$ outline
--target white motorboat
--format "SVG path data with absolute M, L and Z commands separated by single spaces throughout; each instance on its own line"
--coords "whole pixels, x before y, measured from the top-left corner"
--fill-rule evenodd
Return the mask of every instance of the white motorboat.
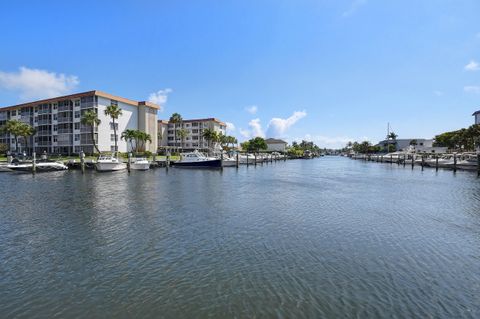
M 253 154 L 240 154 L 239 157 L 239 163 L 242 164 L 247 164 L 247 160 L 248 162 L 248 164 L 255 164 L 255 155 Z
M 236 159 L 234 158 L 229 157 L 224 155 L 222 162 L 222 166 L 225 167 L 232 167 L 236 166 Z
M 40 161 L 35 164 L 36 170 L 38 172 L 44 172 L 57 171 L 68 170 L 67 166 L 60 162 L 50 161 Z M 31 172 L 33 168 L 33 162 L 12 162 L 11 164 L 7 165 L 7 169 L 14 171 L 27 172 Z
M 172 166 L 176 167 L 191 168 L 222 168 L 222 160 L 214 157 L 208 157 L 196 150 L 193 152 L 181 154 L 181 158 L 180 161 L 172 162 Z
M 95 165 L 97 171 L 102 172 L 113 171 L 117 171 L 122 170 L 127 168 L 127 165 L 117 158 L 113 156 L 104 155 L 100 155 Z
M 133 170 L 149 170 L 150 168 L 150 162 L 145 158 L 135 158 L 134 161 L 131 162 L 130 167 Z
M 461 157 L 463 158 L 457 162 L 457 168 L 461 169 L 470 170 L 476 170 L 478 169 L 478 165 L 477 158 L 478 155 L 467 154 Z
M 8 164 L 6 163 L 0 163 L 0 172 L 8 172 L 12 171 L 8 168 Z

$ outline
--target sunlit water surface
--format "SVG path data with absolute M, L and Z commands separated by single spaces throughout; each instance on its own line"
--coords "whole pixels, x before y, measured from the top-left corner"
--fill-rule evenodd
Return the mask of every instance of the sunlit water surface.
M 320 159 L 288 161 L 254 167 L 226 168 L 223 172 L 198 170 L 160 169 L 147 172 L 85 173 L 73 171 L 32 175 L 0 173 L 0 318 L 91 318 L 106 317 L 129 318 L 322 318 L 480 318 L 480 180 L 472 173 L 412 169 L 391 165 L 325 157 Z

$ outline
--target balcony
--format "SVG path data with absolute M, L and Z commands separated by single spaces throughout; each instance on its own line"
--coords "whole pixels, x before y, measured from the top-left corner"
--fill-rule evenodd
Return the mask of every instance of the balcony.
M 73 109 L 73 106 L 59 106 L 58 108 L 58 112 L 63 112 L 70 111 L 70 113 Z
M 37 144 L 35 145 L 40 146 L 49 146 L 51 145 L 51 141 L 39 141 L 35 143 Z
M 36 135 L 39 136 L 48 136 L 52 134 L 52 131 L 48 130 L 40 130 L 36 132 Z
M 73 130 L 72 128 L 61 128 L 63 129 L 58 128 L 58 134 L 72 134 Z
M 44 125 L 53 123 L 50 121 L 52 120 L 43 119 L 45 120 L 39 120 L 36 122 L 38 126 L 39 125 Z
M 58 117 L 57 120 L 58 123 L 68 123 L 73 121 L 71 117 Z

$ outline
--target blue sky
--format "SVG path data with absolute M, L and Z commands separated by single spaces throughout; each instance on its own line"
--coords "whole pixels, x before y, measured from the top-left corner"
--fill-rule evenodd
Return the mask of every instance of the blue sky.
M 473 121 L 471 113 L 480 108 L 480 0 L 385 1 L 381 0 L 196 1 L 3 1 L 0 5 L 0 105 L 5 106 L 52 95 L 96 89 L 136 100 L 154 100 L 164 107 L 158 118 L 167 118 L 176 111 L 185 118 L 216 117 L 234 125 L 230 133 L 242 140 L 254 135 L 276 136 L 289 140 L 307 138 L 324 147 L 342 147 L 347 141 L 368 139 L 375 142 L 385 136 L 388 121 L 400 137 L 432 137 L 438 133 L 471 125 Z

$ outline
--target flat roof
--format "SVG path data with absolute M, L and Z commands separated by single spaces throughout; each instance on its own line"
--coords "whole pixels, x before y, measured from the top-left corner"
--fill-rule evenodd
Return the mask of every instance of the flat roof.
M 264 141 L 268 144 L 289 144 L 286 141 L 279 139 L 272 138 L 268 138 Z
M 146 101 L 139 101 L 139 102 L 125 98 L 113 95 L 102 91 L 97 90 L 89 91 L 67 95 L 51 98 L 34 101 L 5 107 L 0 107 L 0 110 L 12 110 L 17 108 L 22 107 L 34 106 L 38 104 L 49 103 L 59 100 L 66 99 L 75 99 L 88 96 L 94 95 L 109 99 L 111 99 L 127 104 L 135 106 L 145 106 L 156 109 L 160 109 L 159 105 Z
M 480 114 L 480 110 L 475 112 L 471 115 L 474 116 L 478 114 Z
M 182 122 L 201 122 L 212 121 L 222 125 L 226 125 L 226 124 L 218 119 L 214 118 L 204 118 L 200 119 L 183 119 Z M 164 124 L 169 124 L 169 121 L 167 120 L 158 120 L 158 122 L 162 122 Z

